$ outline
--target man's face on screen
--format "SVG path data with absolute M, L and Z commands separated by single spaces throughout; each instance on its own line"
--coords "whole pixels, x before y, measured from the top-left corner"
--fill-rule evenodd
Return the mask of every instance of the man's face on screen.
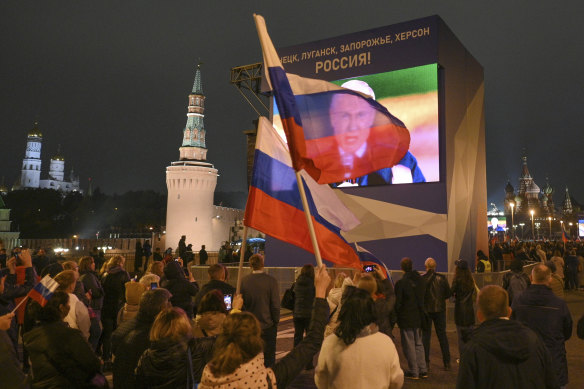
M 333 128 L 339 146 L 347 153 L 355 153 L 362 145 L 366 143 L 370 132 L 370 128 L 373 124 L 375 116 L 375 111 L 363 98 L 349 94 L 338 94 L 333 97 L 329 111 L 331 124 Z

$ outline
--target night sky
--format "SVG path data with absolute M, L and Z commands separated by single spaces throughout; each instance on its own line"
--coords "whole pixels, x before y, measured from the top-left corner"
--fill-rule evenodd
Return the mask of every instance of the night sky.
M 481 1 L 378 1 L 356 2 L 294 1 L 66 1 L 54 1 L 3 1 L 0 5 L 0 175 L 9 187 L 18 179 L 26 144 L 26 134 L 38 119 L 43 136 L 43 174 L 47 174 L 50 157 L 56 154 L 58 143 L 65 158 L 67 175 L 71 167 L 80 175 L 82 187 L 86 190 L 88 177 L 105 193 L 121 193 L 129 190 L 150 189 L 165 193 L 165 167 L 177 159 L 186 117 L 187 97 L 192 87 L 196 65 L 201 59 L 203 87 L 206 97 L 205 127 L 207 131 L 208 160 L 219 169 L 218 191 L 246 191 L 244 130 L 251 128 L 255 114 L 228 80 L 231 67 L 261 62 L 261 52 L 251 13 L 262 13 L 277 48 L 388 25 L 435 14 L 442 18 L 485 69 L 488 201 L 502 204 L 507 178 L 517 187 L 523 148 L 527 152 L 529 169 L 537 184 L 543 188 L 547 176 L 556 190 L 555 203 L 561 202 L 566 184 L 577 201 L 584 202 L 584 180 L 580 177 L 584 148 L 584 74 L 581 70 L 584 54 L 584 37 L 581 20 L 584 4 L 580 1 L 541 2 Z

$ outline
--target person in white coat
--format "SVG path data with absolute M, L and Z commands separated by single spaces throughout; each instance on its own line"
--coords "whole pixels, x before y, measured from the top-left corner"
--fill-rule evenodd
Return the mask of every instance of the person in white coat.
M 89 312 L 84 303 L 79 300 L 77 296 L 72 292 L 74 292 L 78 276 L 77 272 L 70 270 L 64 270 L 55 276 L 55 281 L 59 283 L 58 290 L 68 293 L 70 309 L 64 321 L 68 323 L 71 328 L 79 329 L 86 340 L 89 339 L 91 322 L 90 321 Z
M 323 343 L 315 372 L 315 385 L 320 389 L 350 388 L 389 389 L 399 389 L 403 386 L 404 374 L 400 366 L 398 353 L 392 340 L 386 335 L 377 330 L 374 303 L 369 293 L 356 287 L 342 303 L 338 319 L 339 323 L 333 335 L 326 337 Z

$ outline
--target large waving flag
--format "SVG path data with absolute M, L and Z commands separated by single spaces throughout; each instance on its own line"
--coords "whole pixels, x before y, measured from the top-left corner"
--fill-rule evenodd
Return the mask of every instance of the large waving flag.
M 562 240 L 564 244 L 568 242 L 569 239 L 564 227 L 562 223 Z
M 244 224 L 281 240 L 292 244 L 314 253 L 299 191 L 296 177 L 286 145 L 266 118 L 260 117 L 257 134 L 252 179 L 245 214 Z M 343 204 L 328 185 L 319 185 L 309 175 L 302 171 L 305 190 L 321 254 L 323 258 L 339 265 L 356 268 L 360 267 L 359 256 L 340 234 L 341 230 L 350 230 L 359 224 L 359 220 Z
M 44 307 L 48 301 L 52 296 L 55 290 L 58 288 L 59 284 L 48 275 L 46 275 L 34 288 L 30 290 L 27 296 L 34 300 Z
M 306 78 L 286 73 L 268 34 L 263 16 L 254 15 L 263 54 L 265 69 L 268 75 L 268 82 L 276 100 L 292 158 L 293 166 L 296 171 L 303 169 L 320 184 L 335 183 L 364 176 L 382 169 L 394 166 L 405 156 L 409 148 L 410 136 L 409 132 L 402 122 L 389 113 L 385 107 L 375 101 L 367 91 L 368 86 L 358 92 L 340 87 L 325 81 Z

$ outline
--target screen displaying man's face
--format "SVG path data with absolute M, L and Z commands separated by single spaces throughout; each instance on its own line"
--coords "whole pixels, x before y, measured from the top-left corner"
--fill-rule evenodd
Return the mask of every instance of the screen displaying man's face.
M 346 153 L 355 153 L 366 143 L 369 136 L 370 128 L 373 124 L 375 117 L 375 111 L 366 100 L 350 94 L 340 94 L 334 96 L 331 102 L 330 111 L 330 121 L 339 147 Z

